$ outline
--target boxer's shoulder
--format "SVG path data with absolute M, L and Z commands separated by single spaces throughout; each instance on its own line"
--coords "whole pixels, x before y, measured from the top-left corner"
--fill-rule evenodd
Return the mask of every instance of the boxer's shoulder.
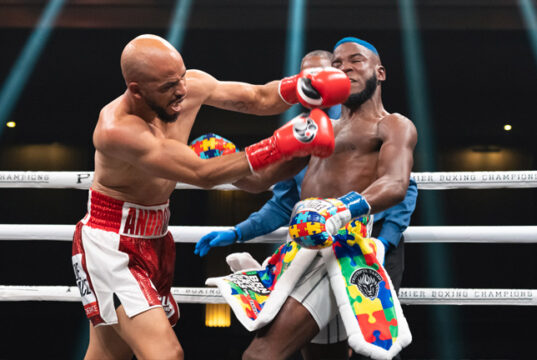
M 411 120 L 405 116 L 399 113 L 389 113 L 381 118 L 378 124 L 379 126 L 383 126 L 394 127 L 392 126 L 401 127 L 414 127 L 414 126 Z
M 102 151 L 115 149 L 129 143 L 139 141 L 137 140 L 142 134 L 155 133 L 150 130 L 150 125 L 140 117 L 136 115 L 124 113 L 108 109 L 103 109 L 99 118 L 98 123 L 93 134 L 93 142 L 96 149 Z
M 205 88 L 210 87 L 215 87 L 217 84 L 217 79 L 208 73 L 201 70 L 195 69 L 189 69 L 186 73 L 186 78 L 188 89 L 188 93 L 190 96 L 191 91 L 201 90 L 205 90 Z
M 203 71 L 195 69 L 189 69 L 186 73 L 186 82 L 188 90 L 188 94 L 185 100 L 189 102 L 193 101 L 201 105 L 207 96 L 216 88 L 218 84 L 218 80 L 211 75 Z
M 398 136 L 404 135 L 404 137 L 413 137 L 417 136 L 417 131 L 415 126 L 411 120 L 405 116 L 401 114 L 397 113 L 390 113 L 382 118 L 378 123 L 378 130 L 381 137 L 389 136 L 391 134 L 398 134 Z

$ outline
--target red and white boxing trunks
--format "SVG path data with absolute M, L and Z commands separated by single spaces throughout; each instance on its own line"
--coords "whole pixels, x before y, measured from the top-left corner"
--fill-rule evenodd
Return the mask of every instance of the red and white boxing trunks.
M 172 327 L 178 321 L 179 309 L 170 291 L 173 279 L 175 258 L 175 245 L 172 236 L 168 231 L 168 222 L 170 215 L 168 204 L 153 206 L 143 206 L 114 199 L 90 189 L 88 204 L 88 214 L 77 224 L 73 240 L 72 260 L 77 284 L 79 288 L 86 314 L 94 326 L 116 324 L 118 321 L 115 309 L 121 304 L 129 318 L 154 307 L 163 307 Z

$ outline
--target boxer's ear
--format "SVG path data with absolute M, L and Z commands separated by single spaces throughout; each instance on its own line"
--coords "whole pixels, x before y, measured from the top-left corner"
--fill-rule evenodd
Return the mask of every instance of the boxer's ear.
M 376 70 L 378 82 L 382 82 L 386 80 L 386 69 L 381 65 L 377 65 Z
M 142 96 L 140 87 L 138 83 L 139 82 L 129 82 L 127 86 L 128 90 L 132 93 L 134 97 L 138 99 L 142 99 Z

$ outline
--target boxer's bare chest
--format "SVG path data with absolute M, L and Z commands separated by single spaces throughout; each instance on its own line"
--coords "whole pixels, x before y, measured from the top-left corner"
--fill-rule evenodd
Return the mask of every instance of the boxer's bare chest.
M 95 155 L 95 176 L 93 185 L 94 189 L 116 198 L 140 204 L 150 205 L 162 203 L 168 200 L 169 197 L 175 188 L 176 182 L 166 179 L 154 176 L 136 165 L 122 160 L 107 156 L 97 151 Z M 188 102 L 176 122 L 161 126 L 149 124 L 152 134 L 158 138 L 164 138 L 176 140 L 182 143 L 187 144 L 194 121 L 200 106 L 189 105 Z
M 313 157 L 310 161 L 302 186 L 301 197 L 336 197 L 351 191 L 362 191 L 374 181 L 376 177 L 379 150 L 381 145 L 381 140 L 378 135 L 378 120 L 348 119 L 334 121 L 335 148 L 334 152 L 330 157 L 323 159 Z

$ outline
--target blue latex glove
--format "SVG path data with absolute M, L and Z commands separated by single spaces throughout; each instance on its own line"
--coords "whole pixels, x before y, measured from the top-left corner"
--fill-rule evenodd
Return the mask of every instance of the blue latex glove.
M 375 242 L 377 246 L 377 258 L 380 263 L 384 266 L 385 259 L 385 255 L 388 250 L 390 245 L 388 241 L 382 237 L 379 236 L 376 240 Z
M 194 253 L 202 257 L 206 255 L 212 247 L 219 246 L 225 246 L 233 244 L 241 238 L 240 234 L 237 228 L 221 231 L 215 231 L 205 235 L 198 241 L 195 247 Z

